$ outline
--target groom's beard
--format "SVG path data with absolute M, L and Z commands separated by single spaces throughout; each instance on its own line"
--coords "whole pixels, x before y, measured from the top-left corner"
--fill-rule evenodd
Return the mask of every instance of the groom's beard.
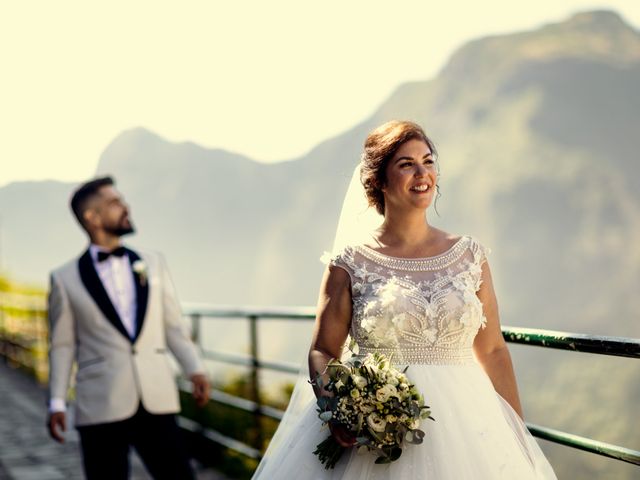
M 110 233 L 119 237 L 121 237 L 125 235 L 131 234 L 135 232 L 135 228 L 131 225 L 127 226 L 123 226 L 108 230 L 106 230 Z
M 117 225 L 104 227 L 105 232 L 116 236 L 121 237 L 125 235 L 131 234 L 135 232 L 135 228 L 131 222 L 128 218 L 123 218 Z

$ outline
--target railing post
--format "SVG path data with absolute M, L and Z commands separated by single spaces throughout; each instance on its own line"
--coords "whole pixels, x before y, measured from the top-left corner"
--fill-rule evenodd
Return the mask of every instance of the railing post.
M 36 305 L 34 313 L 34 320 L 36 323 L 35 338 L 36 336 L 35 349 L 35 362 L 36 376 L 39 382 L 42 383 L 46 382 L 48 374 L 47 349 L 47 320 L 42 309 L 41 305 Z
M 262 437 L 261 418 L 261 399 L 259 383 L 258 341 L 257 323 L 258 317 L 254 315 L 249 315 L 250 341 L 250 352 L 252 364 L 250 373 L 251 399 L 255 402 L 254 417 L 254 428 L 255 432 L 253 437 L 253 447 L 260 451 L 262 450 L 262 445 L 263 441 Z
M 201 315 L 196 313 L 190 315 L 191 319 L 191 335 L 192 341 L 197 345 L 195 346 L 201 347 L 200 340 L 201 342 Z

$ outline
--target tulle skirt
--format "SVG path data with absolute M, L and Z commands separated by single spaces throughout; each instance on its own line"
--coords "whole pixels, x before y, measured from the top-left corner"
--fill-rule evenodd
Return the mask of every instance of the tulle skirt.
M 313 453 L 317 444 L 327 438 L 329 431 L 317 417 L 315 399 L 311 388 L 304 377 L 298 380 L 287 412 L 253 478 L 263 480 L 416 480 L 420 479 L 439 480 L 525 480 L 556 479 L 554 472 L 538 445 L 514 410 L 494 389 L 489 378 L 477 363 L 462 365 L 411 365 L 407 373 L 410 379 L 422 392 L 435 420 L 423 420 L 421 426 L 426 434 L 423 444 L 417 445 L 406 444 L 400 459 L 388 465 L 376 465 L 374 454 L 367 452 L 359 453 L 354 448 L 346 452 L 333 470 L 326 470 Z

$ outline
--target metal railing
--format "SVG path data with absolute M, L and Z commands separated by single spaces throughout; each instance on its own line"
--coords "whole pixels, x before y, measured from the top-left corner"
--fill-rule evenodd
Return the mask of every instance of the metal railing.
M 206 437 L 226 447 L 240 452 L 254 459 L 261 459 L 261 448 L 263 443 L 261 417 L 265 416 L 280 421 L 284 415 L 284 411 L 263 404 L 258 371 L 262 369 L 292 374 L 298 374 L 301 366 L 290 363 L 260 360 L 258 344 L 258 321 L 267 320 L 309 321 L 315 319 L 315 309 L 311 307 L 255 307 L 217 306 L 193 304 L 183 304 L 183 314 L 190 317 L 192 325 L 192 338 L 200 348 L 204 359 L 249 368 L 250 399 L 239 397 L 214 388 L 211 391 L 211 400 L 232 407 L 251 413 L 254 419 L 254 428 L 258 433 L 250 446 L 210 428 L 195 425 L 191 422 L 183 422 L 181 426 L 193 432 L 199 431 Z M 248 321 L 249 355 L 236 354 L 203 348 L 201 340 L 203 319 L 232 319 L 243 318 Z M 188 390 L 188 383 L 183 381 L 181 387 Z
M 282 420 L 283 411 L 261 404 L 261 391 L 259 379 L 259 370 L 263 369 L 288 373 L 298 373 L 299 366 L 281 362 L 262 361 L 259 357 L 257 327 L 258 321 L 275 319 L 294 321 L 309 321 L 315 319 L 315 309 L 311 307 L 275 307 L 267 308 L 245 307 L 216 307 L 208 305 L 186 304 L 183 309 L 184 314 L 191 317 L 195 341 L 199 342 L 203 319 L 213 320 L 218 319 L 243 318 L 247 320 L 251 355 L 241 355 L 203 349 L 203 354 L 207 359 L 219 362 L 250 367 L 251 399 L 245 399 L 217 390 L 212 390 L 212 400 L 230 406 L 249 412 L 254 415 L 256 429 L 260 432 L 260 417 L 265 416 L 278 420 Z M 582 334 L 529 328 L 502 326 L 502 332 L 506 342 L 556 349 L 640 359 L 640 339 Z M 556 443 L 640 466 L 640 451 L 630 449 L 527 422 L 527 427 L 534 436 Z M 259 459 L 262 438 L 258 437 L 253 445 L 247 445 L 206 427 L 202 432 L 206 437 L 255 459 Z
M 248 321 L 248 333 L 250 344 L 250 355 L 245 355 L 202 349 L 205 358 L 212 361 L 248 367 L 250 371 L 250 399 L 243 398 L 212 388 L 211 397 L 212 401 L 253 414 L 256 431 L 261 432 L 260 417 L 268 417 L 278 421 L 282 419 L 283 411 L 261 403 L 261 391 L 258 371 L 262 369 L 293 374 L 298 374 L 299 366 L 290 363 L 261 360 L 259 353 L 258 322 L 272 320 L 302 321 L 307 322 L 315 318 L 315 309 L 311 307 L 275 307 L 267 308 L 245 307 L 226 307 L 196 304 L 183 304 L 183 314 L 191 318 L 194 339 L 202 348 L 201 335 L 203 320 L 242 318 Z M 40 305 L 29 305 L 7 306 L 3 301 L 0 310 L 0 356 L 17 364 L 22 364 L 43 380 L 46 376 L 46 358 L 44 353 L 46 342 L 45 309 Z M 556 349 L 640 359 L 640 339 L 591 335 L 527 328 L 503 326 L 502 332 L 506 342 Z M 527 422 L 528 430 L 535 436 L 556 443 L 640 466 L 640 451 L 618 446 Z M 259 433 L 249 445 L 186 418 L 180 418 L 180 424 L 183 428 L 196 432 L 217 443 L 255 459 L 260 459 L 263 439 Z M 17 315 L 23 316 L 30 311 L 29 324 L 17 329 L 18 322 L 13 317 Z M 182 380 L 181 389 L 188 390 L 188 384 Z

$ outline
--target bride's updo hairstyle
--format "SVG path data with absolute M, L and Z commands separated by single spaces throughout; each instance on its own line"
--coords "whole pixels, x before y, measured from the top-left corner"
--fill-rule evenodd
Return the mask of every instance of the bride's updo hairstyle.
M 384 196 L 382 189 L 386 184 L 386 167 L 401 146 L 407 141 L 417 139 L 425 142 L 435 158 L 437 154 L 434 144 L 427 136 L 421 127 L 414 122 L 393 120 L 378 127 L 370 133 L 365 142 L 364 149 L 361 159 L 361 168 L 360 177 L 369 205 L 375 207 L 379 215 L 384 215 L 385 209 Z

